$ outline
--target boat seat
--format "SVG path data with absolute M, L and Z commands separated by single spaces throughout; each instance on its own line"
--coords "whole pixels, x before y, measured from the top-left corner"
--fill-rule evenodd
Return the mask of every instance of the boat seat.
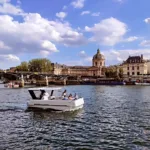
M 50 100 L 54 100 L 55 98 L 55 96 L 50 96 L 49 98 Z

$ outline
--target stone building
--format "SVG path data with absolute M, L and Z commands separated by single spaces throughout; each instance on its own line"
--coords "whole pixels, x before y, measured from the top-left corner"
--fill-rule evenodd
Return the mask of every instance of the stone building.
M 79 76 L 98 76 L 100 77 L 105 75 L 104 71 L 105 63 L 105 59 L 103 55 L 101 54 L 99 49 L 98 49 L 96 54 L 93 57 L 92 62 L 92 66 L 70 66 L 62 65 L 55 63 L 57 64 L 53 64 L 53 74 L 58 75 L 62 75 Z
M 139 56 L 129 56 L 127 60 L 123 62 L 122 66 L 124 75 L 131 76 L 145 75 L 150 74 L 150 61 L 144 59 L 143 56 L 143 55 Z

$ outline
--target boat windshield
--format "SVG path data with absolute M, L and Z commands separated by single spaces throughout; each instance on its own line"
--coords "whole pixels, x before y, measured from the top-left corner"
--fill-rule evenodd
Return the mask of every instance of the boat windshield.
M 49 91 L 51 90 L 48 91 L 43 89 L 37 90 L 35 90 L 29 89 L 29 92 L 32 98 L 32 99 L 37 100 L 41 100 L 43 97 L 45 92 L 49 94 L 49 98 L 51 99 L 51 97 L 59 97 L 61 95 L 62 91 L 58 90 L 53 90 Z
M 43 95 L 45 92 L 45 90 L 39 90 L 33 91 L 35 90 L 29 90 L 29 92 L 33 100 L 34 99 L 38 100 L 42 99 Z

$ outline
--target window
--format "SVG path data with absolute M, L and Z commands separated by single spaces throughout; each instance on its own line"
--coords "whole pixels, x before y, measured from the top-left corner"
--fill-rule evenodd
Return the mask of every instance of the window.
M 137 70 L 139 70 L 139 66 L 137 66 Z
M 130 75 L 129 71 L 128 74 L 127 72 L 128 76 Z
M 140 75 L 140 72 L 137 72 L 137 75 Z
M 133 75 L 136 73 L 132 72 L 132 76 Z
M 132 66 L 132 70 L 134 70 L 134 66 Z
M 127 67 L 127 70 L 129 70 L 129 67 Z
M 95 66 L 97 66 L 97 62 L 95 62 Z

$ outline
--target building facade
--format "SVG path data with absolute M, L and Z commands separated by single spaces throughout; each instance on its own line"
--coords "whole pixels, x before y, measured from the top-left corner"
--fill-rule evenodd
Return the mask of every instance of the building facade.
M 129 56 L 127 60 L 123 62 L 122 66 L 123 70 L 123 74 L 128 76 L 132 76 L 145 75 L 150 74 L 150 61 L 144 59 L 143 56 L 143 55 L 139 56 Z
M 101 54 L 99 49 L 98 49 L 96 54 L 93 57 L 92 62 L 92 66 L 70 66 L 62 65 L 55 63 L 57 64 L 53 64 L 53 74 L 58 75 L 62 75 L 79 76 L 98 76 L 100 77 L 105 75 L 104 71 L 105 63 L 105 59 L 103 55 Z

